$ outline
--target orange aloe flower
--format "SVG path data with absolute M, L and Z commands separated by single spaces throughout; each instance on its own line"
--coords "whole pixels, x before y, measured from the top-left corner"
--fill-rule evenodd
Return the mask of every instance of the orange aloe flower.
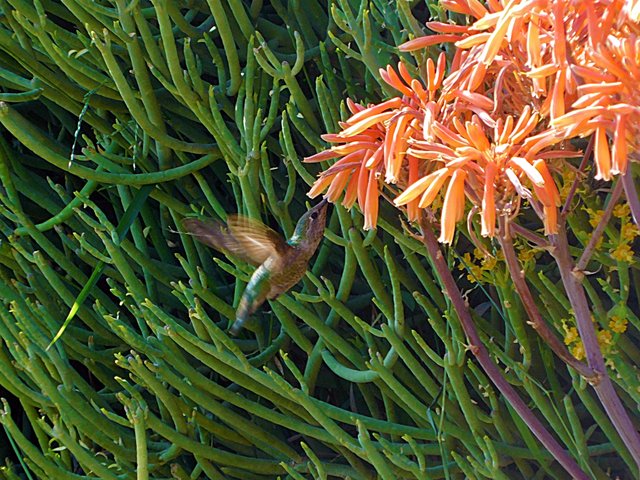
M 640 119 L 640 44 L 639 3 L 635 1 L 613 0 L 606 2 L 592 0 L 575 4 L 575 15 L 582 21 L 567 22 L 566 38 L 567 47 L 570 51 L 570 67 L 579 81 L 570 111 L 552 121 L 552 126 L 567 137 L 595 135 L 595 146 L 594 155 L 597 179 L 610 180 L 613 175 L 626 173 L 629 153 L 638 150 L 638 142 Z
M 475 114 L 470 121 L 462 122 L 454 118 L 450 127 L 434 122 L 435 142 L 412 140 L 408 151 L 418 158 L 429 160 L 441 166 L 434 172 L 416 181 L 394 200 L 395 206 L 402 206 L 418 197 L 420 208 L 429 206 L 447 181 L 449 182 L 444 198 L 441 216 L 441 242 L 451 243 L 456 222 L 463 218 L 465 195 L 479 208 L 481 220 L 481 235 L 491 237 L 495 234 L 496 215 L 511 215 L 517 210 L 520 198 L 524 198 L 542 206 L 542 218 L 546 234 L 557 233 L 557 208 L 560 199 L 557 188 L 542 156 L 555 156 L 553 151 L 538 153 L 534 162 L 527 159 L 528 152 L 524 142 L 541 123 L 541 117 L 526 106 L 517 122 L 511 115 L 497 121 L 494 128 L 487 128 Z
M 380 72 L 382 79 L 402 94 L 379 104 L 366 107 L 356 104 L 348 98 L 347 105 L 353 116 L 341 123 L 342 130 L 336 134 L 326 134 L 321 137 L 326 141 L 337 144 L 329 149 L 307 158 L 304 162 L 318 162 L 340 157 L 331 167 L 321 173 L 308 194 L 312 198 L 326 191 L 325 197 L 331 202 L 336 203 L 344 190 L 342 205 L 349 208 L 357 201 L 365 218 L 364 229 L 376 228 L 379 197 L 382 183 L 404 185 L 414 182 L 420 175 L 418 158 L 407 154 L 408 139 L 422 131 L 429 132 L 431 118 L 437 114 L 438 107 L 434 100 L 444 77 L 445 57 L 443 53 L 436 64 L 431 60 L 427 61 L 428 79 L 426 86 L 411 77 L 403 63 L 399 62 L 397 71 L 390 66 Z M 417 219 L 418 208 L 417 201 L 408 206 L 411 220 Z
M 350 207 L 357 201 L 365 216 L 365 228 L 374 228 L 382 188 L 392 191 L 395 206 L 406 206 L 409 219 L 416 219 L 420 209 L 434 206 L 439 195 L 442 199 L 440 241 L 451 243 L 457 222 L 463 217 L 466 199 L 479 210 L 481 235 L 494 236 L 497 215 L 511 215 L 519 209 L 523 199 L 528 200 L 543 221 L 546 235 L 557 232 L 559 196 L 547 159 L 577 156 L 570 150 L 551 150 L 554 145 L 577 136 L 595 135 L 596 178 L 607 180 L 626 170 L 629 154 L 638 150 L 640 63 L 640 2 L 627 0 L 521 0 L 441 0 L 442 7 L 472 19 L 467 26 L 432 21 L 426 24 L 435 34 L 410 40 L 398 48 L 407 52 L 447 42 L 456 44 L 446 78 L 444 53 L 436 64 L 428 59 L 424 83 L 411 77 L 403 64 L 380 71 L 381 77 L 402 94 L 383 103 L 364 107 L 348 101 L 352 116 L 341 124 L 342 131 L 322 138 L 336 145 L 306 161 L 339 160 L 322 173 L 310 191 L 312 197 L 326 191 L 326 197 L 335 203 L 344 190 L 343 205 Z

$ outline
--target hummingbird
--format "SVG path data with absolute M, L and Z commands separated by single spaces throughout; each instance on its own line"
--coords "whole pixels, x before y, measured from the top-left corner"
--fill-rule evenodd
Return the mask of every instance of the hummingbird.
M 272 229 L 258 221 L 239 215 L 228 216 L 226 225 L 216 221 L 204 221 L 194 218 L 187 218 L 182 221 L 184 229 L 202 243 L 224 253 L 229 253 L 253 265 L 258 267 L 253 273 L 237 307 L 235 320 L 230 329 L 231 335 L 237 335 L 249 316 L 257 310 L 265 301 L 274 299 L 297 284 L 304 275 L 309 261 L 314 254 L 324 234 L 328 202 L 324 199 L 305 213 L 298 221 L 293 234 L 288 240 Z

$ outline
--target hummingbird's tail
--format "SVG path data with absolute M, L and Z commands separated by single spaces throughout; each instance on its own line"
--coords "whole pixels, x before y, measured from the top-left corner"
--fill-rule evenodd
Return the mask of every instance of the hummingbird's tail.
M 249 318 L 265 301 L 269 293 L 271 286 L 266 275 L 266 270 L 264 266 L 260 266 L 253 274 L 239 302 L 236 312 L 236 318 L 229 331 L 234 336 L 238 334 Z
M 249 316 L 252 312 L 250 308 L 250 302 L 246 295 L 243 295 L 238 305 L 236 313 L 236 318 L 229 330 L 229 333 L 234 336 L 238 335 L 246 322 Z

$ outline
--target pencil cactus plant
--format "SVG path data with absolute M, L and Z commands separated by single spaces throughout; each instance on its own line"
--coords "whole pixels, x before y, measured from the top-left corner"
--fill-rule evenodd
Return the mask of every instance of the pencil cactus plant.
M 420 109 L 410 95 L 446 106 L 436 90 L 461 61 L 452 47 L 439 57 L 431 51 L 399 52 L 453 40 L 478 50 L 500 33 L 515 43 L 525 21 L 535 24 L 541 39 L 562 25 L 563 12 L 529 2 L 442 1 L 440 5 L 417 1 L 154 1 L 62 2 L 2 0 L 0 23 L 0 183 L 0 334 L 1 421 L 4 429 L 2 478 L 173 478 L 180 479 L 357 478 L 633 478 L 637 473 L 639 292 L 633 165 L 615 164 L 626 180 L 603 183 L 589 178 L 590 163 L 572 159 L 586 145 L 565 143 L 562 169 L 547 169 L 515 159 L 509 179 L 518 196 L 532 188 L 536 196 L 523 200 L 517 224 L 503 210 L 494 220 L 485 209 L 479 237 L 473 220 L 453 231 L 464 205 L 442 218 L 444 249 L 437 244 L 431 212 L 447 211 L 449 197 L 426 196 L 428 171 L 413 159 L 407 167 L 385 153 L 404 151 L 411 141 L 380 154 L 387 176 L 363 155 L 319 167 L 302 161 L 305 156 L 320 161 L 352 154 L 367 127 L 378 128 L 378 143 L 392 123 L 413 124 L 379 108 L 380 128 L 348 118 L 372 104 Z M 337 203 L 329 212 L 325 237 L 302 283 L 258 310 L 253 317 L 262 327 L 233 336 L 226 334 L 252 269 L 242 261 L 208 250 L 179 229 L 183 217 L 202 214 L 223 221 L 233 212 L 266 222 L 289 238 L 310 190 Z M 628 110 L 602 100 L 618 83 L 607 76 L 608 89 L 583 101 L 582 135 L 595 134 L 597 177 L 612 180 L 606 162 L 607 134 L 620 155 L 620 122 Z M 459 91 L 470 116 L 471 131 L 479 131 L 493 93 L 474 91 L 494 80 L 490 75 Z M 634 2 L 613 2 L 629 24 L 607 15 L 579 17 L 615 23 L 621 36 L 637 27 Z M 414 143 L 415 159 L 444 137 L 451 126 L 440 116 L 429 145 Z M 545 51 L 521 69 L 542 69 L 555 53 Z M 565 201 L 561 224 L 548 221 L 557 196 Z M 408 225 L 389 204 L 377 201 L 385 197 L 407 206 Z M 566 276 L 576 261 L 585 275 L 576 286 Z M 537 124 L 548 120 L 543 109 L 524 113 Z M 426 20 L 430 29 L 450 37 L 424 41 Z M 485 23 L 470 30 L 463 15 Z M 543 74 L 527 77 L 540 88 Z M 348 209 L 359 201 L 364 215 Z

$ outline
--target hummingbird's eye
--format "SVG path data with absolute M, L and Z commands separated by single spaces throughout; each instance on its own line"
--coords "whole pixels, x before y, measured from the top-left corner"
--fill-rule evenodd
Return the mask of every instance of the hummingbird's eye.
M 311 219 L 315 220 L 318 216 L 318 213 L 316 212 L 312 212 L 310 216 L 311 218 Z

